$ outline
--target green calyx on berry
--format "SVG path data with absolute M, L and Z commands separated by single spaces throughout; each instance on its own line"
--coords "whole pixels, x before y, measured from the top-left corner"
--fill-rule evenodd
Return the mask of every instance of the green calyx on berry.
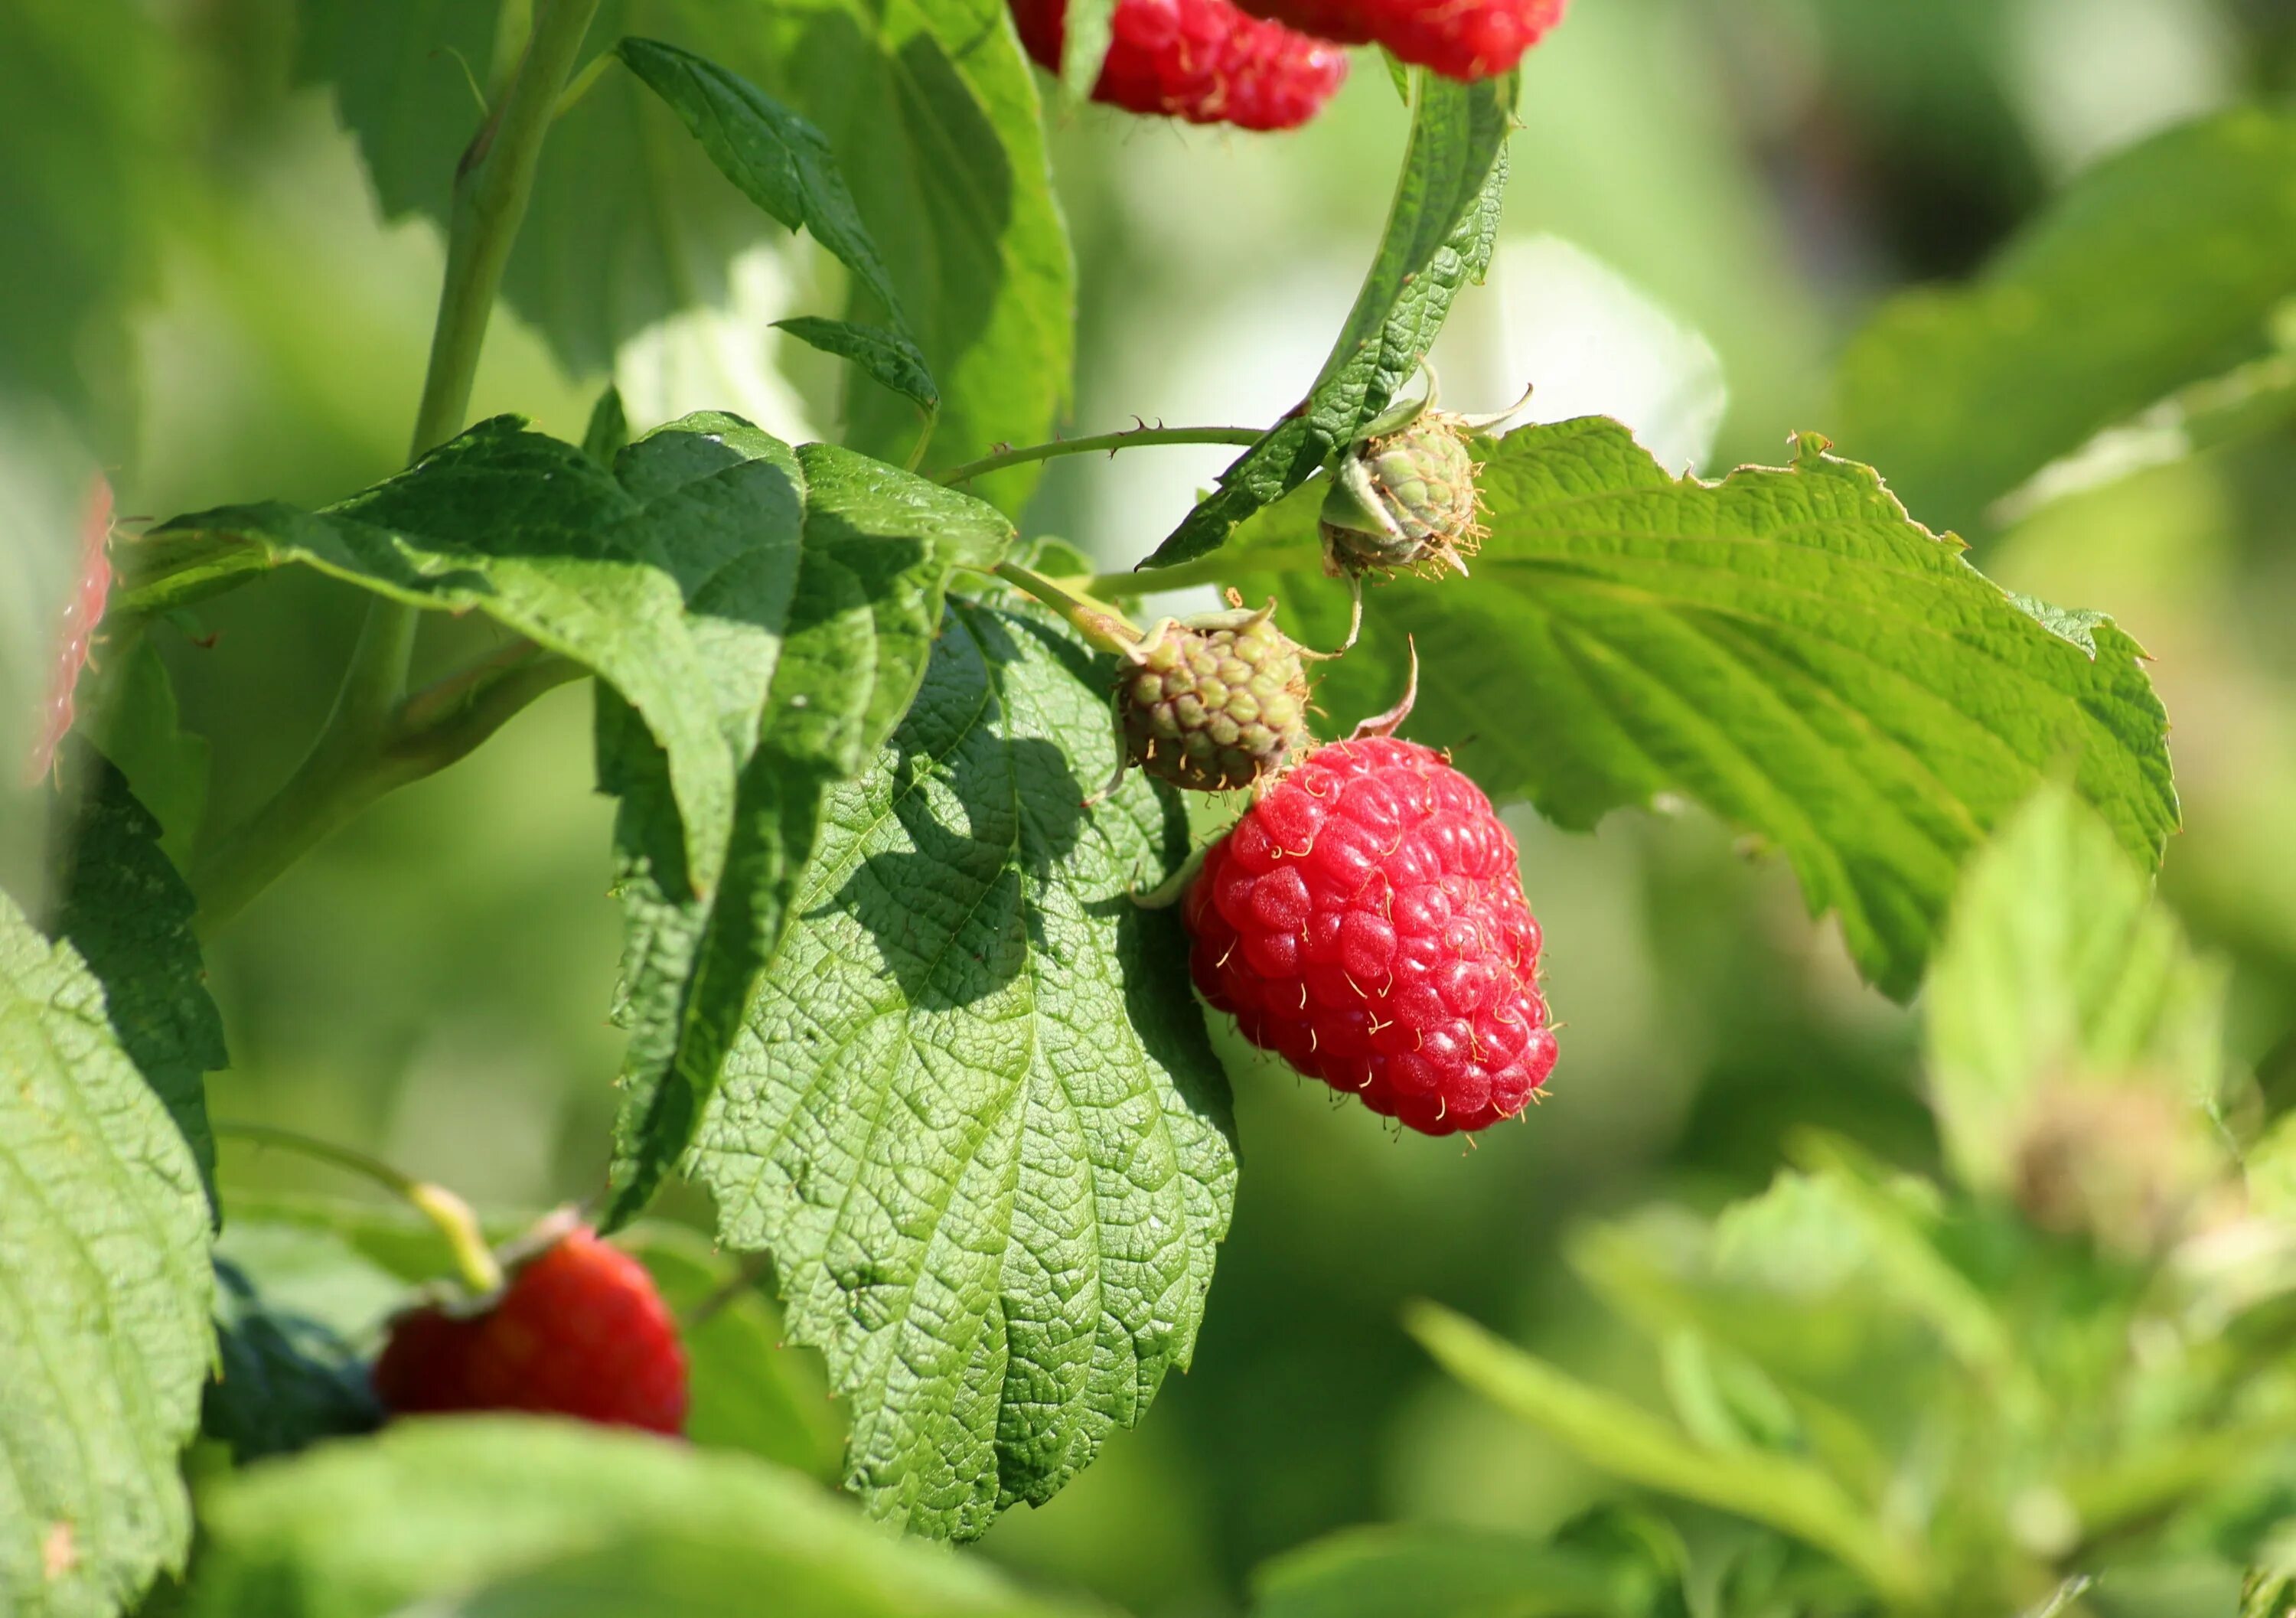
M 1308 693 L 1303 650 L 1275 628 L 1273 600 L 1260 609 L 1236 608 L 1182 620 L 1164 619 L 1125 652 L 1119 662 L 1116 694 L 1126 764 L 1185 790 L 1217 792 L 1250 787 L 1278 772 L 1312 742 L 1307 723 Z
M 1425 395 L 1382 415 L 1335 460 L 1319 521 L 1326 573 L 1357 579 L 1369 571 L 1387 575 L 1406 568 L 1439 579 L 1447 569 L 1467 574 L 1465 557 L 1472 554 L 1488 532 L 1477 520 L 1480 505 L 1472 441 L 1476 433 L 1509 417 L 1514 410 L 1478 419 L 1439 410 L 1432 369 Z

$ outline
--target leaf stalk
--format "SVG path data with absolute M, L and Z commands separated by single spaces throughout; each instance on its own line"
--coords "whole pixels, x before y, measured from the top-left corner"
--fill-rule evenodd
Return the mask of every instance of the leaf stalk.
M 516 67 L 459 163 L 455 181 L 447 264 L 410 456 L 416 459 L 458 432 L 465 419 L 488 325 L 510 252 L 529 203 L 542 145 L 600 0 L 533 0 Z M 192 872 L 205 930 L 235 912 L 316 842 L 403 778 L 389 750 L 404 737 L 401 709 L 420 621 L 417 607 L 376 598 L 353 647 L 335 705 L 313 747 L 286 783 L 249 820 L 201 851 Z M 512 18 L 529 9 L 523 1 L 506 10 L 498 51 L 513 37 Z

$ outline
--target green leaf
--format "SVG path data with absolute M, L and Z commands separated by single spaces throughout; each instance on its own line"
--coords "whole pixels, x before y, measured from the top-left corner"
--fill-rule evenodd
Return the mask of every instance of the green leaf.
M 630 441 L 631 431 L 619 387 L 610 384 L 601 394 L 594 407 L 581 443 L 585 453 L 602 464 L 611 465 Z
M 877 382 L 911 399 L 922 410 L 938 409 L 939 398 L 920 351 L 909 339 L 898 333 L 857 323 L 799 316 L 773 324 L 817 349 L 852 361 Z
M 59 403 L 78 424 L 97 423 L 97 439 L 122 454 L 132 435 L 133 400 L 122 377 L 129 371 L 127 307 L 152 274 L 156 230 L 183 180 L 183 88 L 165 26 L 135 0 L 14 0 L 0 14 L 0 379 Z
M 273 1224 L 233 1218 L 217 1245 L 218 1367 L 202 1404 L 202 1431 L 229 1446 L 236 1464 L 299 1451 L 319 1440 L 368 1432 L 382 1419 L 365 1367 L 388 1315 L 409 1300 L 406 1286 L 332 1234 L 289 1224 Z
M 1342 717 L 1385 709 L 1403 687 L 1406 636 L 1414 636 L 1424 668 L 1411 732 L 1423 742 L 1455 749 L 1461 767 L 1497 794 L 1524 794 L 1561 825 L 1587 830 L 1611 809 L 1680 793 L 1777 848 L 1794 866 L 1813 915 L 1838 910 L 1851 952 L 1874 981 L 1901 998 L 1915 989 L 1964 860 L 2044 780 L 2064 768 L 2131 856 L 2154 866 L 2177 819 L 2162 711 L 2130 639 L 2096 614 L 2061 614 L 2009 596 L 1965 563 L 1958 547 L 1911 522 L 1872 472 L 1805 439 L 1791 469 L 1742 468 L 1716 484 L 1669 476 L 1615 422 L 1590 418 L 1515 431 L 1489 449 L 1480 479 L 1490 532 L 1466 579 L 1402 579 L 1370 595 L 1365 644 L 1332 668 L 1320 699 Z M 1305 642 L 1335 645 L 1346 625 L 1346 591 L 1321 579 L 1314 546 L 1318 487 L 1294 496 L 1238 535 L 1230 579 L 1254 596 L 1272 588 L 1305 618 Z
M 1969 866 L 1929 981 L 1925 999 L 1929 1077 L 1948 1156 L 1966 1185 L 1998 1193 L 2010 1184 L 2018 1142 L 2045 1097 L 2066 1086 L 2157 1085 L 2190 1107 L 2195 1124 L 2218 1099 L 2223 1080 L 2224 971 L 2194 953 L 2172 913 L 2153 899 L 2150 881 L 2104 824 L 2061 785 L 2040 791 Z
M 1099 81 L 1113 37 L 1113 16 L 1118 0 L 1070 0 L 1062 15 L 1062 43 L 1058 77 L 1065 94 L 1078 103 L 1087 99 Z
M 834 255 L 890 318 L 892 330 L 810 318 L 776 323 L 814 346 L 857 362 L 873 378 L 930 409 L 939 402 L 928 367 L 910 336 L 890 275 L 859 215 L 834 156 L 821 131 L 735 74 L 693 53 L 658 41 L 630 37 L 615 47 L 622 61 L 677 114 L 720 171 L 751 201 L 793 232 L 803 227 Z
M 1406 1326 L 1451 1375 L 1509 1412 L 1544 1429 L 1589 1463 L 1625 1481 L 1771 1525 L 1828 1551 L 1868 1580 L 1877 1592 L 1911 1606 L 1922 1592 L 1926 1571 L 1828 1474 L 1807 1462 L 1757 1450 L 1706 1450 L 1630 1401 L 1582 1382 L 1498 1339 L 1464 1318 L 1433 1304 L 1419 1303 L 1406 1312 Z
M 2083 176 L 1969 287 L 1907 293 L 1887 305 L 1844 355 L 1839 376 L 1841 439 L 1860 456 L 1886 469 L 1895 492 L 1933 525 L 1977 525 L 1988 504 L 2105 428 L 2262 349 L 2272 311 L 2296 292 L 2296 116 L 2244 108 L 2170 131 L 2111 159 Z
M 573 446 L 526 430 L 515 417 L 484 422 L 383 483 L 316 513 L 274 503 L 182 516 L 153 530 L 139 551 L 152 597 L 168 598 L 182 578 L 209 585 L 234 573 L 297 563 L 419 608 L 483 613 L 540 645 L 593 669 L 636 710 L 666 753 L 683 817 L 691 883 L 703 892 L 715 886 L 734 809 L 734 741 L 714 721 L 721 671 L 687 625 L 680 577 L 708 546 L 734 546 L 750 513 L 736 505 L 712 517 L 707 500 L 619 478 Z
M 660 542 L 680 572 L 696 644 L 718 675 L 711 704 L 739 759 L 738 793 L 723 881 L 705 890 L 687 869 L 669 762 L 619 702 L 602 702 L 598 731 L 600 782 L 623 801 L 616 824 L 618 887 L 628 925 L 619 1016 L 631 1032 L 604 1224 L 611 1228 L 637 1213 L 690 1143 L 759 973 L 788 922 L 790 899 L 812 852 L 822 793 L 858 772 L 885 742 L 921 682 L 952 570 L 994 566 L 1013 538 L 1009 522 L 984 503 L 832 446 L 786 447 L 730 417 L 693 417 L 631 447 L 617 467 L 623 482 L 644 499 Z
M 480 1417 L 398 1425 L 371 1441 L 341 1443 L 221 1480 L 201 1494 L 202 1553 L 186 1610 L 217 1618 L 380 1618 L 420 1607 L 422 1613 L 594 1618 L 672 1613 L 706 1618 L 771 1612 L 778 1618 L 1054 1618 L 1065 1610 L 1021 1594 L 987 1567 L 890 1538 L 804 1479 L 743 1456 L 669 1444 L 651 1436 L 532 1418 Z
M 28 1618 L 106 1618 L 135 1600 L 160 1569 L 181 1569 L 192 1526 L 176 1458 L 195 1429 L 211 1343 L 209 1209 L 197 1162 L 176 1123 L 119 1044 L 107 1014 L 104 990 L 70 943 L 44 941 L 12 902 L 0 895 L 0 1609 Z
M 160 845 L 171 863 L 184 870 L 206 805 L 211 766 L 209 744 L 204 736 L 184 730 L 168 668 L 146 631 L 123 626 L 106 635 L 112 642 L 88 702 L 93 713 L 89 732 L 98 750 L 127 776 L 130 788 L 162 828 Z
M 932 448 L 943 465 L 1050 437 L 1069 394 L 1074 296 L 1073 262 L 1052 187 L 1035 81 L 999 0 L 604 0 L 592 37 L 606 40 L 634 30 L 695 53 L 806 120 L 825 138 L 943 403 Z M 578 373 L 603 371 L 623 340 L 677 309 L 722 295 L 726 265 L 771 229 L 749 199 L 730 189 L 675 119 L 633 78 L 604 77 L 553 126 L 504 292 Z M 443 216 L 457 156 L 478 124 L 459 70 L 442 46 L 484 62 L 494 40 L 494 0 L 438 0 L 424 7 L 374 6 L 363 0 L 303 0 L 299 72 L 336 85 L 346 122 L 360 137 L 386 210 Z M 919 434 L 914 407 L 901 396 L 865 385 L 846 399 L 848 445 L 898 464 Z M 982 480 L 978 492 L 1015 511 L 1042 470 L 1028 465 Z M 864 287 L 849 316 L 874 324 Z
M 1231 1207 L 1235 1168 L 1226 1085 L 1189 990 L 1178 918 L 1131 902 L 1186 853 L 1186 820 L 1173 794 L 1137 778 L 1088 812 L 1081 801 L 1114 766 L 1106 666 L 1041 614 L 954 604 L 917 700 L 871 773 L 830 795 L 819 851 L 791 930 L 760 984 L 692 1162 L 719 1207 L 721 1240 L 774 1257 L 794 1339 L 822 1347 L 855 1418 L 847 1476 L 874 1515 L 923 1533 L 970 1540 L 1014 1501 L 1042 1502 L 1091 1460 L 1106 1433 L 1137 1422 L 1168 1369 L 1187 1364 Z
M 1556 1545 L 1515 1534 L 1431 1524 L 1348 1529 L 1263 1565 L 1254 1576 L 1253 1618 L 1652 1618 L 1675 1611 L 1680 1598 L 1678 1573 L 1640 1556 Z
M 83 751 L 78 769 L 86 796 L 63 874 L 53 933 L 71 945 L 101 984 L 115 1039 L 165 1106 L 197 1164 L 201 1181 L 211 1187 L 216 1152 L 205 1102 L 204 1075 L 229 1065 L 220 1017 L 205 985 L 205 967 L 192 925 L 197 904 L 160 845 L 160 827 L 129 792 L 126 779 L 97 753 Z
M 1496 242 L 1518 81 L 1513 75 L 1464 86 L 1422 69 L 1413 70 L 1415 102 L 1403 170 L 1378 252 L 1346 324 L 1300 410 L 1280 422 L 1222 474 L 1218 489 L 1192 512 L 1151 557 L 1148 565 L 1168 567 L 1219 548 L 1240 522 L 1301 485 L 1383 411 L 1432 346 L 1458 291 L 1484 276 Z

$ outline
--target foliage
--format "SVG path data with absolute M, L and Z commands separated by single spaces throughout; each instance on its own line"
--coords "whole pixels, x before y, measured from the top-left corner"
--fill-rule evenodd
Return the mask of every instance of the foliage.
M 2193 1070 L 2185 1031 L 2209 1026 L 2221 995 L 2095 817 L 2058 786 L 2039 794 L 1972 866 L 1929 987 L 1933 1096 L 1959 1178 L 1948 1185 L 1893 1174 L 1837 1141 L 1813 1137 L 1768 1192 L 1708 1219 L 1665 1209 L 1587 1234 L 1575 1253 L 1584 1277 L 1648 1338 L 1672 1412 L 1665 1416 L 1576 1378 L 1431 1304 L 1414 1312 L 1412 1329 L 1454 1376 L 1622 1480 L 1743 1517 L 1823 1554 L 1888 1611 L 2031 1611 L 2091 1578 L 2196 1551 L 2239 1565 L 2259 1556 L 2258 1528 L 2276 1520 L 2296 1454 L 2284 1335 L 2292 1282 L 2284 1225 L 2251 1199 L 2210 1113 L 2214 1063 Z M 2049 929 L 2073 948 L 2003 948 L 2018 926 Z M 2100 967 L 2124 993 L 2101 994 Z
M 2290 131 L 2282 114 L 2237 108 L 2158 135 L 2085 174 L 1968 284 L 1890 300 L 1841 361 L 1838 455 L 1805 432 L 1784 465 L 1677 474 L 1603 414 L 1473 439 L 1476 525 L 1487 531 L 1458 577 L 1325 577 L 1317 513 L 1470 293 L 1498 263 L 1510 169 L 1546 180 L 1515 75 L 1398 72 L 1400 172 L 1345 319 L 1291 409 L 1236 427 L 1062 437 L 1077 375 L 1078 257 L 1053 183 L 1110 37 L 1109 0 L 1078 0 L 1050 119 L 1000 0 L 299 0 L 179 16 L 34 0 L 0 17 L 0 405 L 67 423 L 106 472 L 141 455 L 143 407 L 125 378 L 226 401 L 263 357 L 200 353 L 169 374 L 179 308 L 233 275 L 181 240 L 232 215 L 235 191 L 293 187 L 246 156 L 284 100 L 194 130 L 184 113 L 258 56 L 337 116 L 384 213 L 439 226 L 445 250 L 413 464 L 311 496 L 257 453 L 118 541 L 87 721 L 0 845 L 0 1602 L 10 1613 L 778 1612 L 1046 1615 L 1089 1610 L 919 1540 L 1011 1541 L 1218 1339 L 1253 1129 L 1313 1129 L 1193 995 L 1169 887 L 1228 811 L 1119 772 L 1111 702 L 1129 602 L 1190 587 L 1274 595 L 1320 671 L 1328 731 L 1417 691 L 1410 732 L 1447 748 L 1545 850 L 1550 832 L 1606 833 L 1529 886 L 1610 882 L 1618 810 L 1691 806 L 1773 851 L 1855 972 L 1899 1001 L 1921 992 L 1925 1111 L 1896 1135 L 1784 1126 L 1792 1163 L 1756 1195 L 1723 1168 L 1579 1233 L 1569 1254 L 1612 1320 L 1601 1343 L 1516 1348 L 1452 1305 L 1508 1305 L 1491 1277 L 1565 1194 L 1618 1207 L 1635 1166 L 1562 1121 L 1542 1148 L 1560 1192 L 1419 1219 L 1419 1156 L 1403 1169 L 1337 1149 L 1261 1185 L 1316 1241 L 1305 1282 L 1262 1252 L 1241 1285 L 1281 1373 L 1170 1429 L 1230 1422 L 1270 1450 L 1290 1398 L 1332 1405 L 1397 1367 L 1399 1336 L 1319 1336 L 1285 1285 L 1380 1297 L 1350 1242 L 1368 1227 L 1411 1252 L 1407 1330 L 1456 1382 L 1628 1491 L 1512 1524 L 1365 1526 L 1289 1549 L 1254 1581 L 1259 1615 L 1910 1614 L 2113 1609 L 2088 1593 L 2197 1566 L 2251 1611 L 2296 1579 L 2296 1135 L 2288 1081 L 2243 1066 L 2267 998 L 2226 969 L 2152 890 L 2184 814 L 2155 679 L 2112 617 L 2019 594 L 1973 567 L 1948 526 L 1975 529 L 2064 486 L 2044 475 L 2101 436 L 2170 417 L 2278 491 L 2267 443 L 2296 395 L 2277 326 L 2296 291 Z M 459 1268 L 477 1285 L 557 1216 L 529 1206 L 481 1218 L 363 1145 L 302 1146 L 382 1182 L 406 1208 L 265 1194 L 218 1141 L 290 1138 L 233 1113 L 324 1117 L 337 1098 L 226 1072 L 248 957 L 206 952 L 275 879 L 377 802 L 463 760 L 558 686 L 590 683 L 593 775 L 619 930 L 618 1084 L 568 1113 L 590 1154 L 562 1190 L 646 1267 L 679 1315 L 693 1378 L 688 1445 L 533 1420 L 386 1421 L 365 1373 L 398 1312 Z M 721 303 L 739 265 L 781 266 L 783 369 L 833 441 L 789 442 L 723 410 L 633 421 L 622 394 L 633 342 Z M 1081 509 L 1071 487 L 1032 501 L 1043 463 L 1094 448 L 1242 448 L 1184 513 L 1127 513 L 1126 571 L 1043 530 Z M 1726 1069 L 1739 956 L 1833 957 L 1644 866 L 1660 953 L 1705 949 L 1710 1014 L 1680 1019 Z M 1800 1021 L 1762 1031 L 1842 1111 L 1915 1113 L 1910 1093 L 1834 1072 L 1846 1040 L 1804 1039 L 1857 1016 L 1898 1029 L 1874 996 L 1806 965 Z M 209 748 L 222 668 L 282 702 L 326 659 L 335 686 L 265 755 Z M 562 400 L 483 415 L 480 351 L 526 340 L 596 407 L 577 442 Z M 1570 1041 L 1613 1039 L 1682 1001 L 1573 979 Z M 1160 275 L 1141 225 L 1083 325 L 1119 324 Z M 357 956 L 379 895 L 331 891 L 330 949 Z M 1636 1122 L 1698 1138 L 1730 1107 L 1677 1096 Z M 320 1045 L 354 1044 L 342 1000 L 304 1007 Z M 2249 733 L 2200 729 L 2203 779 Z M 1160 1485 L 1124 1538 L 1192 1503 Z

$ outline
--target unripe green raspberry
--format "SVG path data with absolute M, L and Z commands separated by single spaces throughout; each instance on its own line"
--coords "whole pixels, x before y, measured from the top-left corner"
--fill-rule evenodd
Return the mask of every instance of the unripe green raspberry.
M 1118 695 L 1128 760 L 1158 778 L 1191 791 L 1229 791 L 1249 786 L 1277 770 L 1311 742 L 1307 725 L 1307 686 L 1300 648 L 1275 628 L 1270 607 L 1255 611 L 1236 610 L 1160 623 L 1119 664 Z
M 1326 571 L 1335 577 L 1410 568 L 1437 577 L 1448 566 L 1467 572 L 1463 555 L 1472 554 L 1487 531 L 1476 522 L 1479 502 L 1468 422 L 1459 416 L 1431 409 L 1388 433 L 1364 439 L 1340 458 L 1320 516 Z

